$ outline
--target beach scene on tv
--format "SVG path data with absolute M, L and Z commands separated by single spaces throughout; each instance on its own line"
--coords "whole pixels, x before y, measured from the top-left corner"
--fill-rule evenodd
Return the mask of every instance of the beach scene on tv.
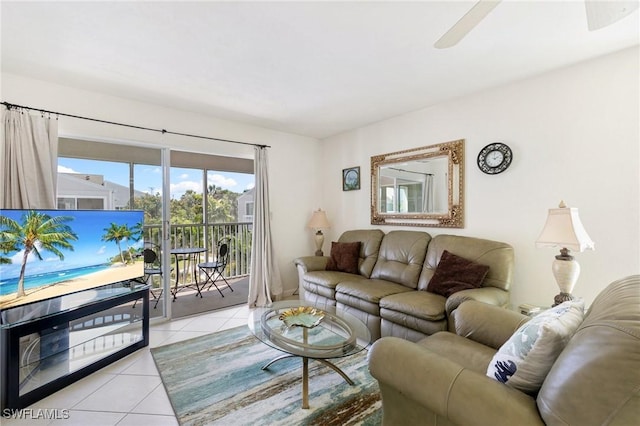
M 142 277 L 145 270 L 141 253 L 143 249 L 143 211 L 72 210 L 0 210 L 0 310 L 103 285 Z

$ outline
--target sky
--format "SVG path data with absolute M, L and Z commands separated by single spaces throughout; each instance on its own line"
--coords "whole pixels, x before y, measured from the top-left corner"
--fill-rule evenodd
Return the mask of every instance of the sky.
M 58 172 L 65 173 L 75 173 L 103 175 L 104 179 L 127 187 L 129 186 L 129 163 L 122 163 L 66 158 L 58 158 Z M 202 170 L 178 168 L 172 167 L 170 173 L 170 188 L 171 198 L 177 199 L 189 189 L 193 190 L 199 193 L 203 193 L 202 180 Z M 237 193 L 241 193 L 254 186 L 254 174 L 208 171 L 208 184 L 212 184 Z M 160 167 L 151 165 L 134 165 L 134 188 L 139 191 L 153 194 L 162 192 L 162 176 Z

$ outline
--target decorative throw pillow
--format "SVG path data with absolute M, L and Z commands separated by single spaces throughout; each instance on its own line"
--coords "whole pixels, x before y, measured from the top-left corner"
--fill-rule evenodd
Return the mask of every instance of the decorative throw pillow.
M 445 250 L 427 287 L 427 291 L 447 297 L 456 292 L 461 290 L 480 287 L 485 277 L 489 270 L 489 266 L 480 264 L 453 254 Z
M 543 312 L 521 326 L 513 335 L 498 351 L 494 356 L 486 371 L 488 376 L 531 395 L 535 395 L 539 390 L 546 376 L 560 354 L 583 320 L 584 316 L 584 303 L 582 299 L 570 300 Z
M 340 271 L 354 274 L 358 274 L 358 265 L 361 242 L 344 243 L 336 242 L 332 242 L 330 257 L 326 266 L 326 270 Z

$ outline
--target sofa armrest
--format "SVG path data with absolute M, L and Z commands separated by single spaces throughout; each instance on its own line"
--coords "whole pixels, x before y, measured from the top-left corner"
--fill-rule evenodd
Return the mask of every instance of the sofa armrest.
M 469 289 L 457 292 L 448 297 L 445 306 L 447 316 L 450 316 L 453 311 L 465 300 L 476 300 L 488 304 L 503 307 L 507 307 L 509 300 L 509 292 L 495 287 L 483 287 L 479 288 Z
M 493 348 L 497 350 L 508 340 L 519 327 L 530 319 L 530 318 L 517 312 L 473 300 L 467 300 L 460 305 L 452 314 L 450 318 L 451 325 L 450 330 L 461 336 Z
M 394 410 L 393 405 L 385 407 L 385 389 L 392 388 L 419 406 L 424 407 L 435 415 L 448 419 L 452 424 L 465 425 L 475 424 L 508 425 L 543 425 L 534 398 L 479 373 L 471 371 L 444 357 L 434 353 L 419 345 L 405 340 L 393 337 L 385 337 L 376 341 L 372 346 L 369 353 L 369 369 L 373 377 L 379 381 L 382 390 L 383 410 Z M 404 413 L 393 413 L 392 418 L 403 418 Z
M 298 293 L 302 298 L 304 294 L 304 275 L 308 272 L 325 270 L 327 262 L 329 258 L 324 256 L 306 256 L 294 259 L 294 263 L 296 267 L 298 274 Z
M 294 259 L 294 263 L 299 270 L 299 271 L 303 273 L 320 270 L 325 270 L 327 262 L 329 258 L 325 256 L 307 256 Z

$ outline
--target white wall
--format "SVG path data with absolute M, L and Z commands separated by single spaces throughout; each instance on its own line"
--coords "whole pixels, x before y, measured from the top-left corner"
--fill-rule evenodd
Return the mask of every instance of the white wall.
M 553 249 L 535 249 L 534 242 L 543 226 L 548 208 L 556 207 L 561 199 L 580 210 L 581 219 L 596 245 L 596 251 L 575 254 L 583 269 L 574 293 L 590 302 L 605 285 L 617 278 L 640 271 L 640 211 L 639 58 L 636 48 L 513 84 L 407 114 L 321 141 L 206 116 L 71 88 L 9 74 L 2 74 L 2 101 L 143 126 L 271 145 L 269 152 L 274 245 L 286 290 L 293 291 L 298 285 L 292 258 L 314 252 L 311 232 L 304 227 L 314 209 L 325 208 L 333 227 L 326 232 L 325 253 L 329 250 L 329 242 L 346 229 L 370 228 L 370 156 L 462 138 L 466 139 L 465 229 L 420 228 L 433 234 L 450 233 L 494 239 L 511 243 L 516 249 L 516 270 L 511 303 L 549 304 L 558 289 L 549 269 L 555 253 Z M 60 135 L 176 147 L 183 150 L 253 158 L 253 150 L 249 147 L 165 135 L 60 117 Z M 505 173 L 495 176 L 483 175 L 474 164 L 478 151 L 485 145 L 494 141 L 505 141 L 514 151 L 514 162 Z M 361 166 L 361 190 L 342 192 L 341 170 L 352 166 Z M 382 227 L 386 231 L 398 228 Z
M 289 293 L 297 289 L 297 275 L 292 260 L 300 255 L 313 253 L 312 233 L 304 226 L 319 202 L 317 196 L 321 193 L 320 166 L 317 160 L 320 154 L 320 143 L 315 139 L 266 129 L 188 112 L 176 110 L 54 84 L 11 74 L 2 73 L 2 101 L 53 111 L 153 128 L 165 129 L 171 131 L 270 145 L 268 150 L 273 242 L 285 289 Z M 253 147 L 162 134 L 64 117 L 59 117 L 59 136 L 78 137 L 93 140 L 127 142 L 157 147 L 171 147 L 186 151 L 201 152 L 245 158 L 253 158 Z
M 640 272 L 640 206 L 639 63 L 638 49 L 634 48 L 526 80 L 397 117 L 323 140 L 323 170 L 325 208 L 332 225 L 326 240 L 336 239 L 345 229 L 370 228 L 370 156 L 447 141 L 465 139 L 465 229 L 417 228 L 434 234 L 452 233 L 504 241 L 514 245 L 516 256 L 515 280 L 512 290 L 512 306 L 525 302 L 549 305 L 558 290 L 550 269 L 556 249 L 536 249 L 534 243 L 545 222 L 547 209 L 556 207 L 563 198 L 569 206 L 578 207 L 583 224 L 596 244 L 596 251 L 575 254 L 583 270 L 574 292 L 590 303 L 600 290 L 614 279 Z M 482 147 L 493 141 L 505 141 L 515 153 L 513 163 L 506 172 L 495 176 L 484 175 L 476 166 L 476 157 Z M 362 172 L 361 191 L 341 192 L 341 169 L 360 165 Z M 397 227 L 382 227 L 386 232 Z

